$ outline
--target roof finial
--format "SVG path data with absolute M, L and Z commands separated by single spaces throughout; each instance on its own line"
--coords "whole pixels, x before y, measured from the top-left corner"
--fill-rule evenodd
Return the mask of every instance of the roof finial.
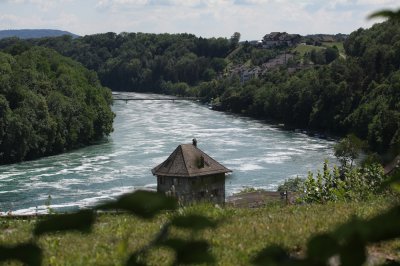
M 197 147 L 197 141 L 195 137 L 193 140 L 192 138 L 192 142 L 193 146 Z

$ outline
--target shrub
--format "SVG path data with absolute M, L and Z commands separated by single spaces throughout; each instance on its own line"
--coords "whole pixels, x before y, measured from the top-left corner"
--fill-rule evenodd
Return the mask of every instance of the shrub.
M 385 180 L 383 168 L 378 164 L 366 165 L 362 167 L 347 168 L 343 174 L 339 170 L 335 165 L 333 169 L 329 169 L 328 162 L 325 161 L 322 174 L 319 170 L 315 178 L 311 171 L 304 183 L 305 194 L 302 199 L 303 202 L 312 203 L 323 203 L 331 201 L 348 200 L 364 200 L 380 192 L 380 188 Z
M 277 191 L 280 192 L 290 191 L 291 192 L 304 192 L 304 184 L 305 180 L 297 176 L 298 177 L 286 179 L 283 184 L 279 185 Z

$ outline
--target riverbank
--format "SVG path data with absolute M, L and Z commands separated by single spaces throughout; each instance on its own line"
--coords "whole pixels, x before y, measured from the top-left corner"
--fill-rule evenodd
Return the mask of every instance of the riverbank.
M 33 214 L 47 210 L 48 204 L 57 211 L 64 212 L 92 206 L 99 202 L 111 199 L 139 188 L 155 188 L 157 182 L 150 170 L 166 159 L 178 145 L 188 143 L 195 137 L 201 149 L 228 168 L 234 171 L 226 182 L 226 191 L 228 196 L 238 192 L 247 187 L 275 191 L 284 180 L 298 175 L 305 177 L 309 171 L 315 171 L 322 168 L 324 159 L 335 162 L 332 147 L 336 142 L 310 137 L 301 133 L 284 131 L 255 119 L 213 111 L 195 102 L 189 101 L 160 101 L 145 100 L 141 101 L 114 102 L 113 109 L 117 116 L 114 121 L 114 131 L 107 142 L 58 155 L 12 165 L 0 166 L 0 213 L 11 211 L 15 214 Z M 151 94 L 122 93 L 123 97 L 154 98 Z
M 298 196 L 298 193 L 287 192 L 283 193 L 275 191 L 256 190 L 251 192 L 238 193 L 227 197 L 226 202 L 226 206 L 232 207 L 245 208 L 259 208 L 264 207 L 269 204 L 278 204 L 276 203 L 285 204 L 293 204 Z
M 238 208 L 217 208 L 205 205 L 198 205 L 183 209 L 179 212 L 200 214 L 219 221 L 219 226 L 213 230 L 207 230 L 194 237 L 201 239 L 205 239 L 210 243 L 212 253 L 218 261 L 217 265 L 248 265 L 255 254 L 268 245 L 276 244 L 281 245 L 289 249 L 292 255 L 301 257 L 304 253 L 307 240 L 315 234 L 330 231 L 354 217 L 367 218 L 387 209 L 394 203 L 390 200 L 380 197 L 365 202 L 339 203 L 331 203 L 323 205 L 290 205 L 272 204 L 258 209 Z M 147 244 L 171 215 L 166 213 L 149 222 L 127 215 L 98 214 L 93 233 L 85 235 L 78 233 L 59 234 L 40 237 L 37 242 L 44 250 L 44 265 L 122 265 L 131 253 Z M 0 237 L 0 245 L 11 245 L 24 242 L 32 239 L 31 231 L 36 223 L 36 219 L 24 219 L 12 220 L 0 218 L 0 227 L 3 232 Z M 371 259 L 375 262 L 381 262 L 387 260 L 400 259 L 398 251 L 400 247 L 400 240 L 369 246 L 368 250 Z M 149 265 L 167 265 L 172 262 L 173 254 L 170 250 L 163 248 L 157 248 L 149 253 Z M 186 238 L 193 236 L 184 230 L 172 229 L 171 235 Z

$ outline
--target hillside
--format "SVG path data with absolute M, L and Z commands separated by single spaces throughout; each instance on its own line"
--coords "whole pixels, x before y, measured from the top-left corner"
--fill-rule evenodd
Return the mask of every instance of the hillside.
M 170 232 L 170 239 L 203 240 L 209 241 L 211 254 L 215 257 L 216 261 L 215 265 L 251 265 L 251 261 L 257 253 L 267 246 L 274 245 L 281 245 L 289 250 L 292 256 L 301 257 L 306 253 L 306 244 L 310 237 L 316 234 L 331 231 L 345 222 L 359 218 L 369 218 L 389 208 L 393 204 L 382 198 L 363 202 L 318 204 L 290 206 L 272 205 L 258 209 L 249 209 L 219 208 L 203 205 L 179 209 L 179 213 L 171 213 L 163 214 L 151 220 L 146 220 L 124 214 L 104 214 L 98 215 L 92 233 L 84 234 L 75 232 L 50 234 L 34 238 L 43 250 L 43 265 L 124 265 L 130 254 L 141 249 L 150 242 L 166 221 L 175 215 L 186 215 L 190 214 L 203 215 L 219 223 L 216 229 L 209 229 L 193 233 L 188 229 L 172 228 Z M 0 238 L 0 245 L 13 245 L 33 240 L 31 231 L 40 218 L 16 218 L 0 217 L 0 227 L 3 232 Z M 369 260 L 375 263 L 383 262 L 388 259 L 398 260 L 400 244 L 398 240 L 368 246 Z M 174 258 L 174 252 L 169 248 L 158 246 L 147 252 L 146 265 L 172 265 Z M 186 250 L 186 256 L 193 256 L 193 250 Z
M 0 39 L 15 37 L 22 39 L 40 38 L 47 37 L 57 37 L 61 36 L 66 35 L 72 36 L 73 38 L 80 37 L 77 35 L 66 31 L 47 29 L 22 29 L 18 30 L 0 30 Z
M 81 63 L 88 68 L 97 72 L 102 84 L 114 90 L 125 91 L 143 91 L 162 92 L 172 94 L 179 94 L 179 91 L 185 90 L 201 81 L 209 81 L 217 77 L 217 73 L 221 72 L 225 67 L 225 57 L 231 49 L 229 40 L 225 38 L 203 38 L 190 34 L 158 34 L 136 33 L 123 33 L 117 34 L 109 33 L 90 35 L 75 39 L 65 37 L 36 39 L 27 41 L 7 40 L 0 42 L 0 49 L 9 49 L 14 46 L 44 46 L 52 49 Z M 171 88 L 170 84 L 178 84 L 182 88 Z
M 33 47 L 13 56 L 0 51 L 0 164 L 17 162 L 59 153 L 98 141 L 111 133 L 114 115 L 111 110 L 111 91 L 101 86 L 96 74 L 86 69 L 82 65 L 51 50 L 43 47 Z
M 361 29 L 351 33 L 342 46 L 338 44 L 331 47 L 325 43 L 320 47 L 301 44 L 294 51 L 294 60 L 269 71 L 258 73 L 239 72 L 243 77 L 250 76 L 248 80 L 241 79 L 230 76 L 215 83 L 200 84 L 199 89 L 199 94 L 214 100 L 220 110 L 232 112 L 274 121 L 278 123 L 284 123 L 288 129 L 302 128 L 340 136 L 352 133 L 367 142 L 369 149 L 381 154 L 390 153 L 394 156 L 400 152 L 400 115 L 399 110 L 400 96 L 398 88 L 400 72 L 399 73 L 400 60 L 398 44 L 400 40 L 398 23 L 391 21 L 374 25 L 371 29 Z M 240 55 L 242 62 L 249 60 L 254 61 L 251 55 L 255 53 L 253 48 Z M 306 60 L 313 62 L 307 66 L 301 64 Z M 295 60 L 299 55 L 304 60 Z
M 400 38 L 398 23 L 389 21 L 375 25 L 369 29 L 360 29 L 347 36 L 342 35 L 334 36 L 321 35 L 309 36 L 324 42 L 310 45 L 301 43 L 296 46 L 285 46 L 263 49 L 249 43 L 239 44 L 225 38 L 213 38 L 207 39 L 188 34 L 110 33 L 91 35 L 75 39 L 63 37 L 35 39 L 27 41 L 9 40 L 0 41 L 0 49 L 10 53 L 16 53 L 31 46 L 46 46 L 78 61 L 88 68 L 97 72 L 102 84 L 114 90 L 150 92 L 200 97 L 206 102 L 212 101 L 218 109 L 282 123 L 289 129 L 305 129 L 331 135 L 342 136 L 353 133 L 368 143 L 369 149 L 380 154 L 391 152 L 396 155 L 400 148 L 400 136 L 399 95 L 396 89 L 398 85 L 400 60 L 398 45 Z

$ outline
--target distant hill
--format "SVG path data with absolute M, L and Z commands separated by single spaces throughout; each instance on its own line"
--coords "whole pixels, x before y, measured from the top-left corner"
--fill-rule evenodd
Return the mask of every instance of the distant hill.
M 17 37 L 21 39 L 39 38 L 46 37 L 56 37 L 65 35 L 69 35 L 75 38 L 80 36 L 66 31 L 47 29 L 23 29 L 19 30 L 0 30 L 0 39 L 12 37 Z

